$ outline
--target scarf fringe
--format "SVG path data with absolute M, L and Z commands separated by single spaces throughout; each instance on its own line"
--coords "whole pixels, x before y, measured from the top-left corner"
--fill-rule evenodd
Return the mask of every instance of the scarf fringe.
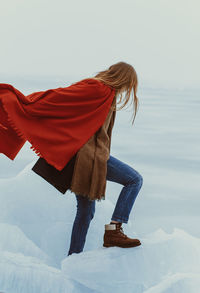
M 77 195 L 83 196 L 87 198 L 89 198 L 87 199 L 91 201 L 95 200 L 99 202 L 102 200 L 105 200 L 105 195 L 101 195 L 97 198 L 92 197 L 94 198 L 92 198 L 87 194 L 83 192 L 74 190 L 74 189 L 69 188 L 69 190 L 71 193 L 75 193 Z
M 4 129 L 5 130 L 9 129 L 8 128 L 2 124 L 0 122 L 0 128 Z
M 6 107 L 3 101 L 2 100 L 2 105 L 4 110 L 7 114 L 7 120 L 12 129 L 14 129 L 14 130 L 18 136 L 22 139 L 26 141 L 27 139 L 23 132 L 15 125 L 15 123 L 8 112 L 7 113 Z M 47 162 L 48 163 L 53 166 L 60 171 L 60 166 L 48 159 L 44 157 L 40 150 L 39 149 L 36 145 L 32 140 L 28 140 L 31 145 L 30 148 L 31 149 L 35 152 L 37 156 L 44 158 Z M 0 125 L 2 125 L 1 123 Z

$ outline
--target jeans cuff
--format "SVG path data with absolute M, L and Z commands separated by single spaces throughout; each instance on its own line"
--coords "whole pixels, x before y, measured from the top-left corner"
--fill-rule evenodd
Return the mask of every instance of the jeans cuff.
M 121 223 L 128 223 L 128 219 L 126 218 L 127 219 L 123 218 L 117 217 L 112 217 L 111 220 L 123 222 Z

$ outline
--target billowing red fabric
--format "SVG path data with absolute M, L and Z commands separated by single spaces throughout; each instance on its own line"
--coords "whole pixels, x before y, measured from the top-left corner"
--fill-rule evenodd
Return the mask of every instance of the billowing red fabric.
M 91 78 L 86 79 L 78 82 L 67 87 L 61 87 L 33 93 L 26 96 L 10 84 L 0 83 L 0 153 L 4 154 L 13 161 L 16 156 L 26 141 L 30 141 L 31 147 L 38 156 L 42 157 L 50 164 L 60 171 L 61 171 L 72 157 L 104 123 L 115 95 L 115 90 L 102 82 Z

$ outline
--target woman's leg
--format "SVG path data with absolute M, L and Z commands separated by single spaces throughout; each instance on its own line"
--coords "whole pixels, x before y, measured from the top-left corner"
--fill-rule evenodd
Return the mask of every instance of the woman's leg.
M 124 185 L 121 191 L 116 204 L 111 220 L 120 222 L 127 223 L 133 205 L 141 187 L 143 182 L 143 178 L 138 172 L 128 165 L 115 158 L 112 155 L 107 162 L 107 174 L 106 179 Z M 78 253 L 83 251 L 84 246 L 88 229 L 91 221 L 94 216 L 95 210 L 95 200 L 93 201 L 88 200 L 86 196 L 76 195 L 77 203 L 77 213 L 74 222 L 72 230 L 70 248 L 68 254 L 69 255 L 73 253 Z
M 71 241 L 69 250 L 68 255 L 72 254 L 73 253 L 78 253 L 82 252 L 85 244 L 87 232 L 91 221 L 93 219 L 95 212 L 95 200 L 91 201 L 86 197 L 80 195 L 76 195 L 77 203 L 77 211 L 75 219 L 73 225 L 71 236 Z
M 143 177 L 137 171 L 127 164 L 121 161 L 110 155 L 110 156 L 107 162 L 107 175 L 106 179 L 124 185 L 119 195 L 114 211 L 112 215 L 111 220 L 123 223 L 127 223 L 129 218 L 130 213 L 136 198 L 142 186 L 143 182 Z

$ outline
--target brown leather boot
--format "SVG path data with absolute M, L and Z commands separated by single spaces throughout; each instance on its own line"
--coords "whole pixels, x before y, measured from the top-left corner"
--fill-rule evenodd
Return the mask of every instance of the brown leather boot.
M 141 245 L 141 244 L 140 240 L 136 239 L 129 238 L 126 234 L 125 236 L 122 226 L 122 223 L 114 223 L 110 224 L 105 224 L 104 242 L 103 245 L 105 247 L 109 247 L 116 246 L 124 248 L 135 247 Z

